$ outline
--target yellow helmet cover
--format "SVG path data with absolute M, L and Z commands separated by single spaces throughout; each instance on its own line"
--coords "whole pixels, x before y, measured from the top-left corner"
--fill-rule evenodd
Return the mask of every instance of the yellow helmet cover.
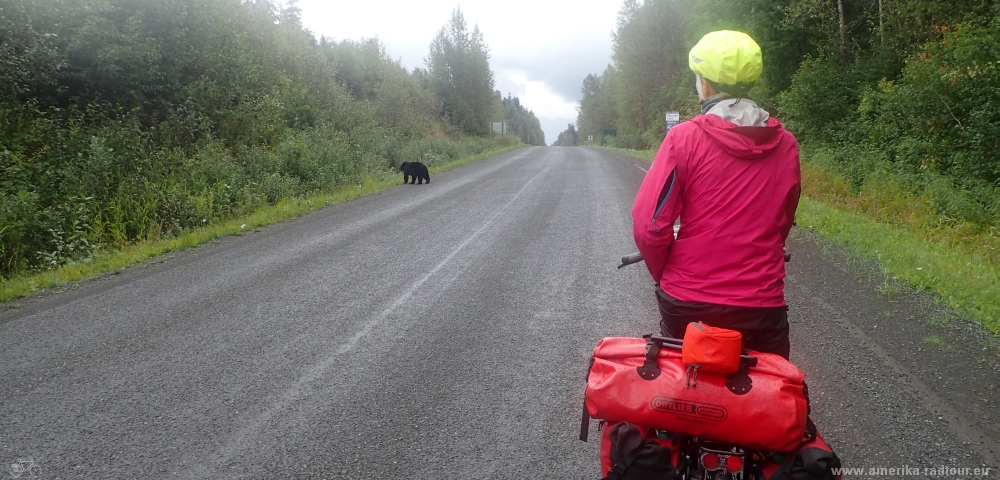
M 721 30 L 706 34 L 691 50 L 689 54 L 689 68 L 700 76 L 718 84 L 729 85 L 754 82 L 760 77 L 763 68 L 762 55 L 759 45 L 747 34 L 736 31 Z

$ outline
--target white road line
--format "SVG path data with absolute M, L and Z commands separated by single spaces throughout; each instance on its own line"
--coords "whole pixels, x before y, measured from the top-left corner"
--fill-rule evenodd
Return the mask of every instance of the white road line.
M 365 325 L 348 340 L 335 349 L 332 354 L 310 368 L 274 402 L 263 412 L 242 428 L 232 434 L 231 441 L 211 457 L 210 466 L 196 466 L 189 472 L 198 477 L 213 475 L 219 466 L 223 465 L 247 447 L 253 440 L 257 433 L 275 414 L 286 410 L 308 388 L 309 384 L 323 376 L 327 370 L 334 366 L 342 355 L 350 351 L 380 323 L 399 307 L 405 304 L 423 284 L 446 265 L 462 250 L 483 232 L 511 205 L 518 200 L 521 194 L 540 176 L 551 168 L 551 164 L 537 173 L 500 209 L 483 225 L 449 253 L 443 260 L 417 281 L 384 310 Z
M 648 173 L 648 169 L 642 168 L 642 167 L 638 165 L 634 165 L 638 168 L 643 171 Z

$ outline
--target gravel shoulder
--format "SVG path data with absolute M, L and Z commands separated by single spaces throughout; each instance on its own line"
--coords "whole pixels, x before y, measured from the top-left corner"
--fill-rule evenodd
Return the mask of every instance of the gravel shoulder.
M 1000 360 L 994 337 L 935 303 L 928 295 L 909 289 L 882 275 L 872 261 L 859 258 L 808 231 L 796 229 L 789 244 L 794 253 L 789 268 L 787 292 L 792 324 L 792 359 L 807 373 L 814 412 L 818 426 L 845 461 L 845 465 L 872 467 L 993 467 L 996 476 L 1000 449 Z

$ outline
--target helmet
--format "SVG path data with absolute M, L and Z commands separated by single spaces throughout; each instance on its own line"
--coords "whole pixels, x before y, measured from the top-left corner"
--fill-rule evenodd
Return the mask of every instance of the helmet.
M 751 37 L 744 33 L 736 31 L 721 30 L 706 34 L 691 50 L 689 54 L 689 66 L 695 73 L 712 82 L 722 85 L 733 85 L 754 82 L 761 76 L 763 66 L 761 51 L 758 45 Z

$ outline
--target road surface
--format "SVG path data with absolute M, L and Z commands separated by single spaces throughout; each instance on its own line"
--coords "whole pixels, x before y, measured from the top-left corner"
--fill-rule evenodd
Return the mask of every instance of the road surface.
M 597 443 L 576 440 L 586 370 L 593 345 L 603 336 L 637 336 L 657 328 L 658 316 L 648 274 L 641 265 L 616 271 L 619 256 L 632 252 L 630 207 L 649 162 L 602 150 L 564 147 L 525 148 L 435 176 L 430 185 L 401 185 L 383 193 L 330 207 L 301 218 L 183 252 L 66 290 L 0 306 L 0 464 L 31 458 L 47 478 L 127 478 L 598 479 Z M 800 227 L 793 232 L 787 294 L 792 318 L 792 359 L 807 373 L 816 423 L 849 467 L 996 467 L 1000 456 L 1000 358 L 984 336 L 960 321 L 943 322 L 947 315 L 922 296 L 897 287 Z

